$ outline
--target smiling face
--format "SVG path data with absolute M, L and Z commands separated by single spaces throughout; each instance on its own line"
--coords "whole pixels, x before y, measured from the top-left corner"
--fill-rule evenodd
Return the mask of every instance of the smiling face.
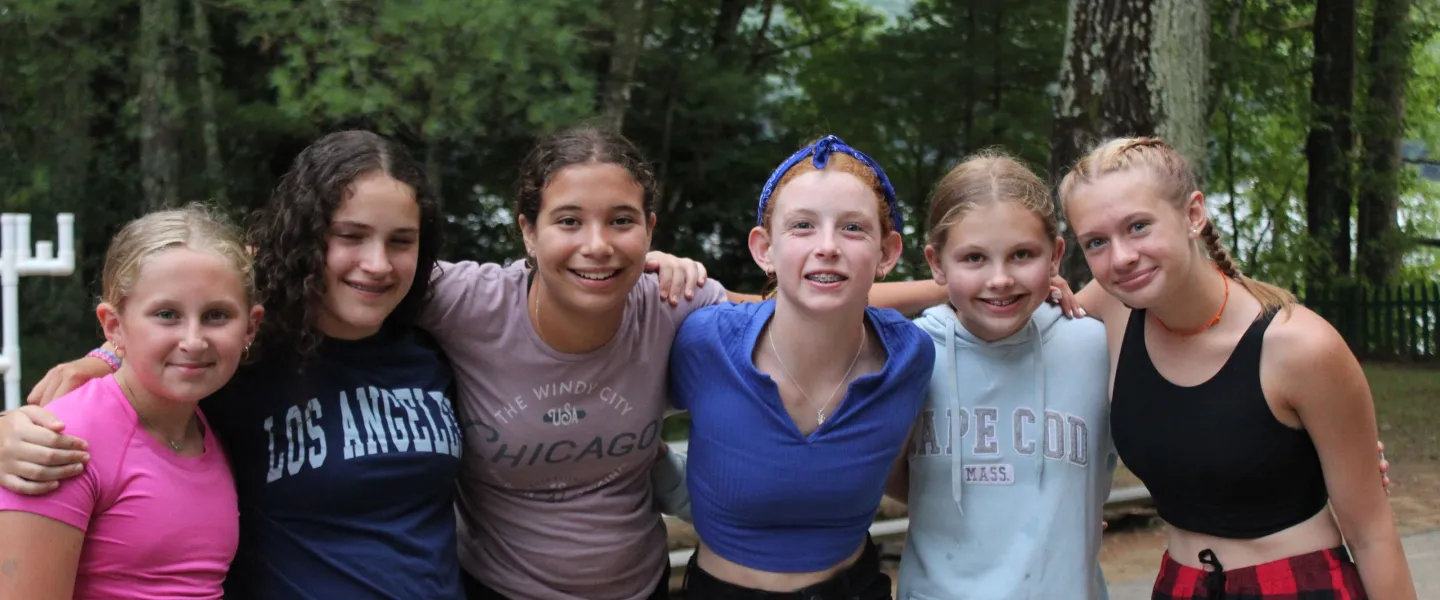
M 333 214 L 327 241 L 323 309 L 318 318 L 319 329 L 327 336 L 343 339 L 359 339 L 374 335 L 409 292 L 416 276 L 419 255 L 420 209 L 411 187 L 379 171 L 357 178 L 349 194 Z
M 1042 218 L 1021 204 L 1013 202 L 989 202 L 973 206 L 946 230 L 943 247 L 926 247 L 926 258 L 936 282 L 947 287 L 949 299 L 966 330 L 983 340 L 994 341 L 1008 337 L 1023 328 L 1048 294 L 1050 277 L 1057 273 L 1063 250 L 1063 241 L 1050 235 Z
M 541 193 L 538 213 L 534 222 L 522 215 L 520 223 L 528 253 L 533 257 L 536 275 L 540 280 L 538 301 L 548 309 L 551 303 L 562 310 L 595 315 L 611 315 L 624 309 L 629 293 L 642 275 L 655 215 L 645 213 L 645 191 L 625 167 L 611 163 L 592 162 L 566 166 L 553 175 Z
M 1097 281 L 1110 293 L 1128 306 L 1140 309 L 1149 308 L 1178 290 L 1188 272 L 1206 260 L 1195 243 L 1200 228 L 1204 223 L 1204 204 L 1197 191 L 1187 202 L 1184 211 L 1179 210 L 1154 187 L 1151 174 L 1144 169 L 1127 169 L 1106 174 L 1075 187 L 1066 204 L 1066 211 L 1080 247 Z
M 824 312 L 847 306 L 865 306 L 873 281 L 893 269 L 899 256 L 901 239 L 899 233 L 883 229 L 877 193 L 855 176 L 834 168 L 797 175 L 782 186 L 770 203 L 772 212 L 765 227 L 758 227 L 751 231 L 750 248 L 756 263 L 776 277 L 779 294 L 798 306 L 811 311 Z
M 121 372 L 116 375 L 130 389 L 168 402 L 195 403 L 218 390 L 234 375 L 244 349 L 252 342 L 264 309 L 250 305 L 245 283 L 232 260 L 218 254 L 177 247 L 157 252 L 144 259 L 121 307 L 106 303 L 96 309 L 107 337 L 125 356 Z

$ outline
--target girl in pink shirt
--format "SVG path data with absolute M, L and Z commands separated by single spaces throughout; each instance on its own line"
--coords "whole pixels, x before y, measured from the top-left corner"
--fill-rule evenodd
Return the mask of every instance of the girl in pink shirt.
M 67 423 L 67 432 L 88 440 L 94 460 L 80 475 L 63 481 L 56 492 L 42 496 L 23 496 L 0 488 L 0 597 L 33 600 L 72 598 L 221 598 L 221 586 L 238 542 L 238 512 L 232 475 L 224 453 L 196 404 L 229 380 L 254 336 L 263 311 L 255 301 L 251 259 L 233 231 L 198 208 L 154 212 L 127 225 L 111 242 L 102 276 L 102 299 L 96 313 L 107 337 L 125 360 L 115 374 L 88 382 L 46 407 Z

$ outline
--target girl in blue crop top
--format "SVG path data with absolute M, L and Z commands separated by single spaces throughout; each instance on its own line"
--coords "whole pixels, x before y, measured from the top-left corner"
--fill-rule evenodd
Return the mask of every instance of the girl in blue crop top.
M 1385 492 L 1373 484 L 1376 418 L 1364 374 L 1342 338 L 1324 319 L 1300 305 L 1284 290 L 1243 277 L 1234 266 L 1207 217 L 1206 204 L 1185 158 L 1158 138 L 1130 138 L 1107 141 L 1081 159 L 1062 181 L 1059 192 L 1070 223 L 1095 278 L 1080 294 L 1085 310 L 1105 321 L 1112 367 L 1111 432 L 1121 458 L 1150 489 L 1161 517 L 1168 521 L 1168 547 L 1153 594 L 1154 599 L 1227 597 L 1416 598 Z
M 672 398 L 675 406 L 692 412 L 688 483 L 694 522 L 701 541 L 687 571 L 686 598 L 834 598 L 889 599 L 891 582 L 880 570 L 877 550 L 866 534 L 882 496 L 887 474 L 923 401 L 935 354 L 926 334 L 895 311 L 865 306 L 873 280 L 884 276 L 896 265 L 901 249 L 900 216 L 891 187 L 877 164 L 831 135 L 801 150 L 774 172 L 761 195 L 757 227 L 750 234 L 752 256 L 777 285 L 776 298 L 758 304 L 713 306 L 698 310 L 681 326 L 671 353 Z

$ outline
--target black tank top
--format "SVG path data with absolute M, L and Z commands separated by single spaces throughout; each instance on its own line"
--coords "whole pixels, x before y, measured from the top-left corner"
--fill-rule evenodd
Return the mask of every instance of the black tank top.
M 1127 325 L 1117 363 L 1111 409 L 1111 425 L 1114 444 L 1123 463 L 1148 487 L 1161 518 L 1180 529 L 1226 538 L 1252 539 L 1278 532 L 1311 518 L 1329 501 L 1318 454 L 1307 432 L 1288 427 L 1276 419 L 1264 397 L 1259 374 L 1263 336 L 1274 314 L 1263 315 L 1247 329 L 1228 360 L 1211 379 L 1191 388 L 1170 383 L 1155 369 L 1144 340 L 1146 310 L 1133 310 Z

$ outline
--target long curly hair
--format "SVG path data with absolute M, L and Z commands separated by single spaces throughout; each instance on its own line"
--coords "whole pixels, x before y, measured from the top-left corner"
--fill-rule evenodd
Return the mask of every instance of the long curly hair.
M 341 131 L 324 136 L 301 151 L 272 194 L 266 207 L 254 215 L 248 229 L 249 243 L 255 251 L 255 279 L 267 312 L 257 339 L 259 351 L 298 352 L 302 366 L 313 356 L 324 338 L 317 324 L 325 293 L 326 255 L 333 215 L 342 202 L 352 193 L 355 180 L 378 171 L 410 187 L 420 208 L 418 262 L 412 287 L 385 322 L 385 327 L 411 325 L 430 293 L 430 277 L 441 247 L 441 218 L 438 200 L 422 168 L 401 144 L 369 131 Z

